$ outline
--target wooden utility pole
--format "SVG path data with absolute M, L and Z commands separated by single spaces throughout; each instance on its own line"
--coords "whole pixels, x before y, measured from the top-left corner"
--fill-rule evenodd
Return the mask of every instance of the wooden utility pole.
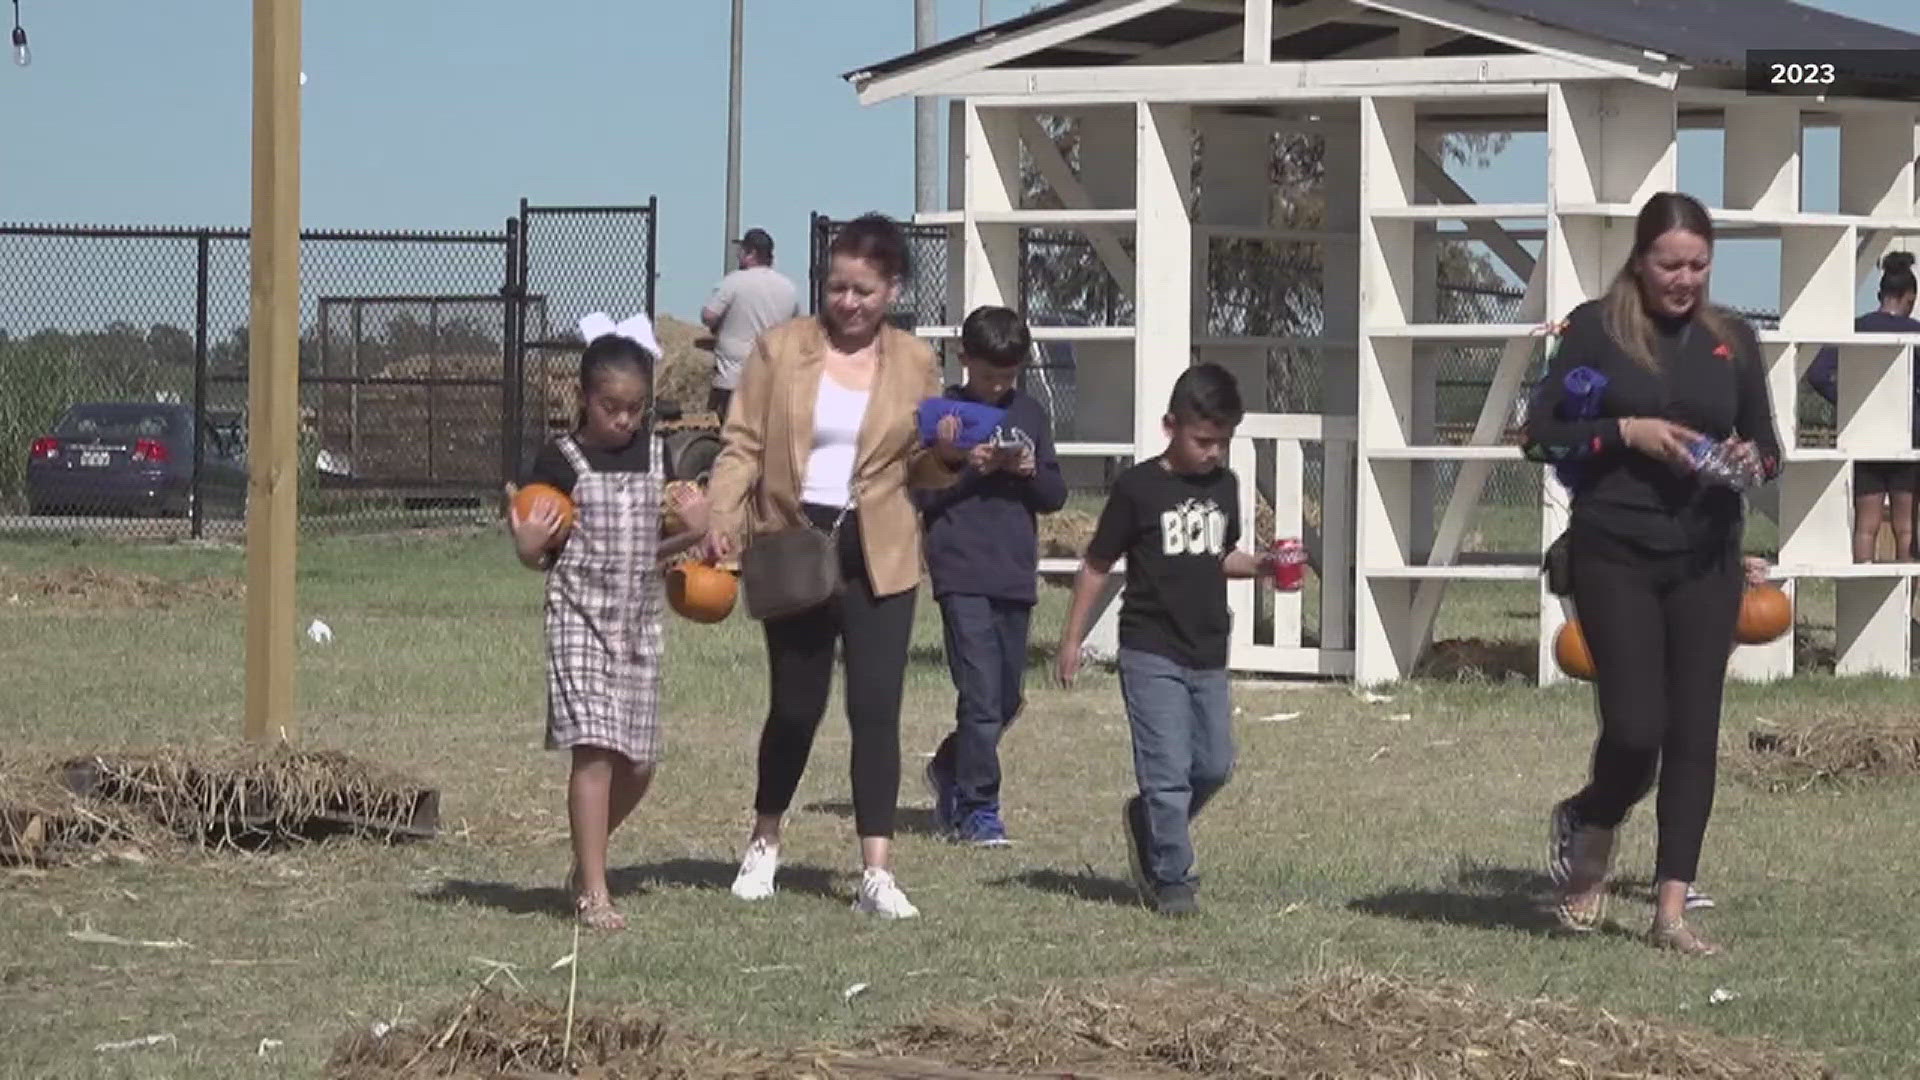
M 299 324 L 300 0 L 254 0 L 251 264 L 251 313 L 248 367 L 249 403 L 245 689 L 244 735 L 251 741 L 294 736 L 295 572 L 297 528 Z

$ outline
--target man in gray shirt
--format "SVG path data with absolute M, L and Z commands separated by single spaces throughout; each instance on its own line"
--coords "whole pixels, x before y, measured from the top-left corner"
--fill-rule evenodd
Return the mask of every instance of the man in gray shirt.
M 702 323 L 716 335 L 714 373 L 707 407 L 724 419 L 744 364 L 760 334 L 766 329 L 801 315 L 797 288 L 788 278 L 773 269 L 773 240 L 765 230 L 750 228 L 739 241 L 738 269 L 723 278 L 701 311 Z

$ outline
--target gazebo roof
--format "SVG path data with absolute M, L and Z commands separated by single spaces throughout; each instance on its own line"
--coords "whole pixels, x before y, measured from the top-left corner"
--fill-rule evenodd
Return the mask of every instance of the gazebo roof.
M 1618 62 L 1625 51 L 1653 66 L 1687 70 L 1720 86 L 1740 77 L 1749 51 L 1822 49 L 1907 50 L 1920 57 L 1920 36 L 1787 0 L 1350 0 L 1284 0 L 1276 12 L 1273 60 L 1326 60 L 1393 36 L 1397 23 L 1425 23 L 1451 32 L 1424 53 L 1435 57 L 1552 51 L 1560 55 L 1584 53 Z M 866 94 L 868 85 L 943 62 L 960 61 L 966 70 L 1086 67 L 1129 62 L 1182 64 L 1237 57 L 1242 21 L 1238 0 L 1061 0 L 1036 11 L 844 74 L 867 100 L 938 91 L 912 79 L 890 92 Z M 1920 98 L 1920 64 L 1915 64 L 1904 92 L 1890 89 L 1888 96 Z M 1554 48 L 1536 49 L 1542 35 Z

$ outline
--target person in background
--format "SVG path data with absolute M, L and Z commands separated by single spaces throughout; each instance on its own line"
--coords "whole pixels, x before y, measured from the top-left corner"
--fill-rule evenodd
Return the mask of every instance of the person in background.
M 1920 465 L 1910 461 L 1855 462 L 1853 556 L 1855 563 L 1873 563 L 1884 510 L 1889 510 L 1897 560 L 1920 558 L 1915 546 L 1916 488 L 1920 488 Z M 1919 288 L 1913 268 L 1915 257 L 1912 252 L 1890 252 L 1881 261 L 1882 277 L 1878 292 L 1879 308 L 1856 317 L 1854 330 L 1866 333 L 1920 333 L 1920 321 L 1912 317 Z M 1830 404 L 1837 405 L 1838 383 L 1838 349 L 1828 346 L 1819 351 L 1804 380 Z M 1920 447 L 1920 365 L 1914 371 L 1913 446 Z
M 923 444 L 916 418 L 919 403 L 942 392 L 932 349 L 886 320 L 907 267 L 906 237 L 895 223 L 875 213 L 848 223 L 829 246 L 824 306 L 818 316 L 796 319 L 761 334 L 747 361 L 709 482 L 708 559 L 718 562 L 754 543 L 752 535 L 810 526 L 833 536 L 839 557 L 840 593 L 816 608 L 764 622 L 770 710 L 760 734 L 753 828 L 731 892 L 744 901 L 763 901 L 774 895 L 783 818 L 800 783 L 829 700 L 838 645 L 845 673 L 845 704 L 851 735 L 852 798 L 863 869 L 854 910 L 890 920 L 918 916 L 890 869 L 899 791 L 901 707 L 922 564 L 922 532 L 909 488 L 942 488 L 955 482 L 967 458 L 956 442 L 960 424 L 943 421 L 937 438 Z
M 1716 439 L 1753 479 L 1765 482 L 1779 475 L 1779 444 L 1757 336 L 1745 320 L 1708 300 L 1715 231 L 1706 208 L 1684 193 L 1659 193 L 1637 215 L 1632 250 L 1603 298 L 1576 306 L 1527 419 L 1525 453 L 1531 461 L 1580 463 L 1567 538 L 1573 600 L 1593 660 L 1601 726 L 1586 786 L 1551 809 L 1552 867 L 1564 866 L 1556 913 L 1569 930 L 1593 931 L 1602 923 L 1618 827 L 1658 777 L 1655 912 L 1647 938 L 1657 946 L 1700 957 L 1720 951 L 1686 923 L 1688 886 L 1695 881 L 1714 797 L 1724 682 L 1744 586 L 1766 577 L 1765 562 L 1741 557 L 1746 507 L 1741 492 L 1695 470 L 1699 439 Z M 1578 419 L 1566 405 L 1568 374 L 1588 367 L 1606 380 L 1597 415 Z
M 738 268 L 724 277 L 702 308 L 701 321 L 715 336 L 715 366 L 707 407 L 724 422 L 744 364 L 757 338 L 769 327 L 794 319 L 801 313 L 795 283 L 774 269 L 774 245 L 771 236 L 761 228 L 748 229 L 738 242 Z
M 1004 307 L 984 306 L 967 315 L 960 332 L 961 358 L 967 380 L 945 392 L 948 399 L 982 403 L 1005 411 L 993 437 L 973 447 L 959 481 L 949 487 L 916 493 L 925 527 L 927 563 L 943 623 L 946 654 L 957 697 L 955 727 L 944 739 L 925 769 L 940 829 L 962 843 L 998 847 L 1008 843 L 1001 807 L 1000 740 L 1021 710 L 1032 610 L 1037 601 L 1038 543 L 1036 515 L 1061 510 L 1068 492 L 1053 447 L 1050 416 L 1038 401 L 1018 389 L 1021 374 L 1032 353 L 1032 334 L 1019 314 Z

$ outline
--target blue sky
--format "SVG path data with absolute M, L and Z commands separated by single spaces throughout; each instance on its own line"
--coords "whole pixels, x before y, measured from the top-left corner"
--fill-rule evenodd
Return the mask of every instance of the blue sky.
M 728 12 L 726 0 L 545 0 L 537 5 L 496 0 L 308 0 L 305 6 L 303 220 L 309 227 L 498 229 L 522 195 L 549 204 L 661 201 L 661 311 L 690 316 L 722 268 Z M 21 0 L 36 59 L 31 69 L 0 69 L 0 221 L 244 225 L 249 215 L 250 11 L 244 0 L 157 4 L 117 0 Z M 787 270 L 804 275 L 808 213 L 911 212 L 913 191 L 911 103 L 862 108 L 839 73 L 912 48 L 911 0 L 748 0 L 743 222 L 771 230 Z M 1486 198 L 1539 181 L 1539 149 L 1525 143 L 1468 185 Z M 1818 0 L 1824 8 L 1920 33 L 1920 9 L 1906 0 Z M 1682 186 L 1717 197 L 1719 180 L 1711 146 L 1694 137 L 1681 150 Z M 1722 260 L 1720 294 L 1736 302 L 1769 299 L 1753 260 Z M 977 24 L 978 0 L 940 0 L 943 37 Z M 1809 197 L 1831 190 L 1831 144 L 1808 166 Z M 995 18 L 1019 14 L 1030 0 L 992 0 Z

